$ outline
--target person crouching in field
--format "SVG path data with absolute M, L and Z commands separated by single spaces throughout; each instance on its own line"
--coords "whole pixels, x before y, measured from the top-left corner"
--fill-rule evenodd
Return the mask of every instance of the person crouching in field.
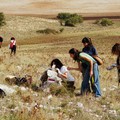
M 69 70 L 78 70 L 82 72 L 82 68 L 81 65 L 83 62 L 86 66 L 84 72 L 83 78 L 81 86 L 81 93 L 77 95 L 83 95 L 88 93 L 89 91 L 90 86 L 89 88 L 89 82 L 92 76 L 94 77 L 95 91 L 95 97 L 100 97 L 101 95 L 100 85 L 99 80 L 99 74 L 98 65 L 96 61 L 88 54 L 83 52 L 79 52 L 77 49 L 73 48 L 69 50 L 70 57 L 74 59 L 73 60 L 77 61 L 78 65 L 78 68 L 73 68 L 69 67 Z
M 116 55 L 117 57 L 117 62 L 118 76 L 118 86 L 120 83 L 120 43 L 115 43 L 117 44 L 113 45 L 112 50 L 111 49 L 112 54 Z
M 10 55 L 11 57 L 13 53 L 15 56 L 16 52 L 16 39 L 13 37 L 11 37 L 10 46 L 11 51 Z
M 62 62 L 58 59 L 53 59 L 51 62 L 51 67 L 53 67 L 54 66 L 57 71 L 58 75 L 58 78 L 59 76 L 62 80 L 64 86 L 65 84 L 65 87 L 69 90 L 70 90 L 74 91 L 75 87 L 74 86 L 74 78 L 70 73 L 66 66 L 64 66 Z

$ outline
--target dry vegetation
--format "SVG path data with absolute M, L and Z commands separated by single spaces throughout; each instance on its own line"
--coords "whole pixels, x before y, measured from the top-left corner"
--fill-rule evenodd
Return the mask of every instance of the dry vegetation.
M 1 28 L 0 29 L 0 34 L 3 35 L 4 39 L 3 47 L 0 50 L 0 83 L 8 85 L 9 87 L 15 89 L 16 91 L 15 93 L 7 95 L 4 99 L 0 99 L 0 119 L 3 120 L 57 120 L 91 120 L 89 119 L 98 120 L 120 120 L 120 89 L 117 85 L 117 72 L 115 68 L 111 71 L 107 71 L 106 67 L 115 62 L 116 57 L 110 54 L 111 48 L 116 42 L 120 42 L 120 21 L 114 21 L 114 26 L 104 27 L 93 24 L 95 21 L 87 21 L 75 27 L 68 27 L 60 26 L 59 22 L 56 20 L 43 19 L 38 17 L 8 16 L 7 14 L 6 19 L 7 25 Z M 40 82 L 39 79 L 43 71 L 47 69 L 51 60 L 54 58 L 58 58 L 67 66 L 76 66 L 76 65 L 69 56 L 68 52 L 70 48 L 74 47 L 81 50 L 83 46 L 82 45 L 81 40 L 85 35 L 92 38 L 93 43 L 97 49 L 100 57 L 104 60 L 104 64 L 99 67 L 100 71 L 100 78 L 102 93 L 103 95 L 101 99 L 96 99 L 90 95 L 82 97 L 75 97 L 74 94 L 69 93 L 65 94 L 63 93 L 57 96 L 51 94 L 51 93 L 39 91 L 39 92 L 32 91 L 30 88 L 25 88 L 14 86 L 15 85 L 10 86 L 5 82 L 5 77 L 8 75 L 24 76 L 26 74 L 32 75 L 33 79 L 33 84 L 39 85 Z M 8 46 L 11 35 L 16 37 L 18 45 L 17 48 L 17 52 L 16 56 L 10 57 Z M 37 34 L 36 31 L 44 29 L 49 28 L 57 30 L 64 27 L 64 31 L 62 33 L 54 35 L 49 35 Z M 74 91 L 79 93 L 80 85 L 82 77 L 80 73 L 75 71 L 71 71 L 76 80 L 75 86 L 78 88 Z

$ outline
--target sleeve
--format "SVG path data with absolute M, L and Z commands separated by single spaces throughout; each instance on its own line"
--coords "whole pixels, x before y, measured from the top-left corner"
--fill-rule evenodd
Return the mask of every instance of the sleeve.
M 98 55 L 98 54 L 96 49 L 93 45 L 92 50 L 93 55 Z
M 62 74 L 66 73 L 68 71 L 66 66 L 63 66 L 61 70 L 60 70 Z
M 83 47 L 82 52 L 85 52 L 84 48 Z

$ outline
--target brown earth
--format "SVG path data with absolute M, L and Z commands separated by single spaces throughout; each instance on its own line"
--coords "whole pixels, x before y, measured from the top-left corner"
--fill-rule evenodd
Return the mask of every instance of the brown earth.
M 82 1 L 76 0 L 50 0 L 52 1 L 46 0 L 35 0 L 37 1 L 31 0 L 20 0 L 22 1 L 14 0 L 10 0 L 12 1 L 6 0 L 1 0 L 0 5 L 0 11 L 6 13 L 4 14 L 9 14 L 34 15 L 40 15 L 38 16 L 53 18 L 57 14 L 61 12 L 65 12 L 78 13 L 86 17 L 90 16 L 90 18 L 85 18 L 87 19 L 91 19 L 92 17 L 101 16 L 110 16 L 110 17 L 114 16 L 114 18 L 119 18 L 120 16 L 120 1 L 118 0 L 106 0 L 108 1 L 100 0 L 86 0 Z

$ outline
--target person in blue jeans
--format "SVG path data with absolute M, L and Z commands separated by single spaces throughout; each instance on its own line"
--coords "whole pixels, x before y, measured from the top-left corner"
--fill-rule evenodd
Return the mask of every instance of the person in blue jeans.
M 82 40 L 82 41 L 84 48 L 83 47 L 82 52 L 84 52 L 92 56 L 97 56 L 98 54 L 96 49 L 93 45 L 91 39 L 92 38 L 84 37 Z M 91 89 L 89 88 L 90 93 L 91 91 L 92 88 L 92 92 L 95 93 L 95 88 L 94 81 L 94 77 L 92 77 L 90 81 L 91 85 Z M 84 76 L 84 71 L 86 66 L 83 62 L 82 67 L 82 72 Z
M 99 74 L 98 65 L 96 61 L 88 54 L 83 52 L 79 52 L 77 49 L 73 48 L 69 50 L 70 57 L 74 59 L 73 60 L 77 61 L 78 65 L 78 68 L 72 68 L 70 67 L 67 69 L 72 70 L 80 70 L 82 73 L 82 69 L 81 65 L 82 63 L 86 65 L 84 72 L 83 79 L 81 85 L 81 91 L 80 95 L 82 95 L 86 94 L 89 90 L 89 82 L 92 76 L 94 76 L 95 92 L 95 97 L 100 97 L 101 95 L 100 85 L 99 80 Z

